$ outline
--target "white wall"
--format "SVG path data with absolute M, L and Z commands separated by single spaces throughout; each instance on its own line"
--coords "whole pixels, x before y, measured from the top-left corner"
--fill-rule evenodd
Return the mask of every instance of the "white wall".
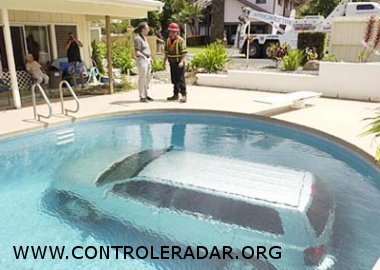
M 224 15 L 225 17 L 224 19 L 225 23 L 238 23 L 238 18 L 242 13 L 242 9 L 244 6 L 243 4 L 235 0 L 229 0 L 225 1 L 225 11 Z
M 322 92 L 324 97 L 331 97 L 380 102 L 380 85 L 378 82 L 378 76 L 380 73 L 380 63 L 354 64 L 356 63 L 337 63 L 321 62 L 319 75 L 309 75 L 280 72 L 244 71 L 236 71 L 238 70 L 229 71 L 228 75 L 210 74 L 197 74 L 197 83 L 200 85 L 220 87 L 227 87 L 241 89 L 258 90 L 284 93 L 298 91 L 311 91 Z
M 250 2 L 262 8 L 271 13 L 273 12 L 273 6 L 276 2 L 278 0 L 266 0 L 266 3 L 264 4 L 258 4 L 257 5 L 256 0 L 247 0 Z
M 284 14 L 284 7 L 286 0 L 280 0 L 282 1 L 281 5 L 278 5 L 278 1 L 276 0 L 274 1 L 275 7 L 275 14 L 283 16 Z M 285 16 L 289 16 L 291 12 L 291 1 L 293 0 L 288 0 L 288 5 L 285 9 Z

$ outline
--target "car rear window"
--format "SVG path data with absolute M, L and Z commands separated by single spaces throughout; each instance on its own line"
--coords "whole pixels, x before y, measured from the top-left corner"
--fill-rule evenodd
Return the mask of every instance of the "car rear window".
M 113 188 L 113 193 L 126 198 L 132 198 L 136 200 L 149 203 L 158 207 L 172 209 L 176 211 L 184 212 L 190 214 L 200 214 L 225 223 L 238 225 L 258 231 L 271 233 L 279 235 L 284 233 L 279 213 L 275 210 L 268 207 L 251 204 L 246 202 L 218 196 L 203 192 L 176 187 L 171 185 L 154 182 L 142 181 L 131 181 L 126 183 L 116 184 Z
M 311 225 L 319 238 L 320 234 L 321 235 L 326 225 L 330 212 L 332 208 L 332 203 L 331 198 L 327 190 L 325 185 L 319 181 L 313 185 L 313 195 L 311 204 L 307 211 L 307 215 Z

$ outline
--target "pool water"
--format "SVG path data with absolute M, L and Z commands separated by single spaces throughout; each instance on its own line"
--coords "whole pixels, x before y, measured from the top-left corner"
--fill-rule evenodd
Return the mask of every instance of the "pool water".
M 242 117 L 207 113 L 168 112 L 121 116 L 67 125 L 14 138 L 0 141 L 0 203 L 1 207 L 0 240 L 0 269 L 243 269 L 242 264 L 233 264 L 219 260 L 99 260 L 75 260 L 71 258 L 64 260 L 15 260 L 12 246 L 23 245 L 64 245 L 68 248 L 79 245 L 88 246 L 114 245 L 149 246 L 172 245 L 197 245 L 195 236 L 198 232 L 184 229 L 180 240 L 141 226 L 127 217 L 120 218 L 123 209 L 110 211 L 97 207 L 96 200 L 106 196 L 103 189 L 96 189 L 93 184 L 99 175 L 115 162 L 145 149 L 161 149 L 172 146 L 183 151 L 227 158 L 233 163 L 243 161 L 284 167 L 310 172 L 324 180 L 336 205 L 336 213 L 332 240 L 336 262 L 334 269 L 370 270 L 380 255 L 380 174 L 378 170 L 350 151 L 316 136 L 280 125 Z M 60 132 L 74 130 L 75 141 L 59 145 L 57 137 Z M 213 229 L 223 234 L 229 234 L 216 223 Z M 281 269 L 292 269 L 284 258 Z M 185 222 L 182 228 L 192 228 L 193 224 Z M 205 237 L 204 241 L 213 246 L 212 240 Z M 135 204 L 135 212 L 143 211 Z M 83 190 L 85 197 L 74 190 Z M 179 228 L 165 228 L 169 231 Z

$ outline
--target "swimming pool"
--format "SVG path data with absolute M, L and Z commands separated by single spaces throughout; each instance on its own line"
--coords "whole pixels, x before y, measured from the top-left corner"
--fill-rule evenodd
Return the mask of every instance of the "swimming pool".
M 64 260 L 15 260 L 12 247 L 16 245 L 54 245 L 71 247 L 79 245 L 88 246 L 115 245 L 149 246 L 172 245 L 217 245 L 215 234 L 228 241 L 227 245 L 234 241 L 227 237 L 235 230 L 201 216 L 185 219 L 178 215 L 168 216 L 167 211 L 137 203 L 131 204 L 130 213 L 126 213 L 121 198 L 104 205 L 110 195 L 101 188 L 96 188 L 95 182 L 112 164 L 136 153 L 149 149 L 164 149 L 172 146 L 178 152 L 191 153 L 191 161 L 199 157 L 199 165 L 207 157 L 214 157 L 221 165 L 228 161 L 232 165 L 252 163 L 310 172 L 324 181 L 336 206 L 332 238 L 333 254 L 337 261 L 334 269 L 371 269 L 380 254 L 380 207 L 380 174 L 378 170 L 352 151 L 317 136 L 283 125 L 240 115 L 199 112 L 172 111 L 168 112 L 154 112 L 112 117 L 62 126 L 0 141 L 0 162 L 2 170 L 0 177 L 1 231 L 0 265 L 2 269 L 117 269 L 230 269 L 243 269 L 242 265 L 215 260 L 210 261 L 204 260 L 75 260 L 71 258 Z M 280 269 L 292 269 L 292 262 L 283 257 Z M 254 245 L 255 239 L 247 243 L 240 243 Z M 147 216 L 140 213 L 149 213 L 154 219 Z M 167 219 L 173 219 L 172 228 Z M 214 168 L 213 173 L 218 173 L 218 168 Z

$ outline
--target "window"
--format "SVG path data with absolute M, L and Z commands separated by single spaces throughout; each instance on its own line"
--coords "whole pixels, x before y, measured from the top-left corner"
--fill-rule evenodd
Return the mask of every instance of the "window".
M 57 46 L 57 50 L 58 58 L 63 58 L 67 57 L 67 54 L 65 49 L 64 46 L 68 38 L 68 33 L 71 32 L 75 34 L 77 34 L 77 27 L 72 25 L 55 25 L 56 41 Z
M 25 27 L 26 45 L 28 53 L 33 55 L 34 60 L 42 64 L 45 64 L 50 61 L 50 48 L 48 31 L 46 26 L 33 26 L 27 25 Z
M 256 0 L 256 4 L 266 4 L 266 0 Z
M 13 55 L 16 68 L 16 70 L 24 70 L 25 68 L 25 61 L 24 32 L 22 27 L 16 26 L 11 26 L 10 29 L 11 33 L 11 37 L 13 49 Z M 6 53 L 5 43 L 3 33 L 3 27 L 0 27 L 0 55 L 3 71 L 8 71 L 8 63 Z
M 373 10 L 375 9 L 374 5 L 370 4 L 361 4 L 357 5 L 356 9 L 359 10 Z
M 332 202 L 328 192 L 327 191 L 325 185 L 322 183 L 318 182 L 318 184 L 313 186 L 313 190 L 314 194 L 311 205 L 307 211 L 307 215 L 311 225 L 315 231 L 318 237 L 320 236 L 324 229 L 326 225 L 330 212 L 332 209 Z
M 278 5 L 282 6 L 282 0 L 279 0 L 277 1 Z
M 284 233 L 279 213 L 275 210 L 268 207 L 251 204 L 247 202 L 236 200 L 199 191 L 181 188 L 166 184 L 144 181 L 132 181 L 126 183 L 116 184 L 112 191 L 116 194 L 128 198 L 132 198 L 139 201 L 152 204 L 158 207 L 171 209 L 185 213 L 196 215 L 200 214 L 225 223 L 237 225 L 254 230 L 264 232 L 280 235 Z

